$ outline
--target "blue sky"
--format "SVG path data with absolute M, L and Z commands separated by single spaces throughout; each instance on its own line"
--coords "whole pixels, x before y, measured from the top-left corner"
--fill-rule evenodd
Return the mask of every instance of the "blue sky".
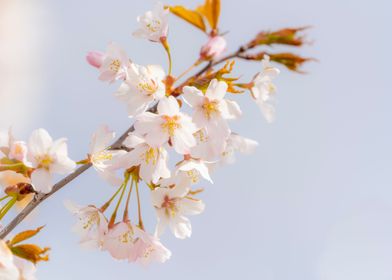
M 261 144 L 254 155 L 239 156 L 236 164 L 220 170 L 214 175 L 214 186 L 206 185 L 202 196 L 207 205 L 205 213 L 192 219 L 193 237 L 184 241 L 177 240 L 167 233 L 162 239 L 174 255 L 168 263 L 147 268 L 113 260 L 107 253 L 80 249 L 77 236 L 70 232 L 74 219 L 63 206 L 63 201 L 69 198 L 80 204 L 103 203 L 113 190 L 98 178 L 91 170 L 43 204 L 21 229 L 46 224 L 46 228 L 35 241 L 52 247 L 50 263 L 39 265 L 38 278 L 43 280 L 94 279 L 196 279 L 205 278 L 283 280 L 303 280 L 392 279 L 392 249 L 391 128 L 390 64 L 391 60 L 389 30 L 391 4 L 387 1 L 321 1 L 301 0 L 250 1 L 223 1 L 221 29 L 230 31 L 227 35 L 230 52 L 262 30 L 311 25 L 308 38 L 314 43 L 298 51 L 302 55 L 318 58 L 319 62 L 305 65 L 306 75 L 300 75 L 283 70 L 276 82 L 278 89 L 277 120 L 272 124 L 266 124 L 253 101 L 245 97 L 237 98 L 245 114 L 233 127 L 241 134 L 256 140 Z M 156 63 L 166 66 L 166 56 L 158 45 L 132 38 L 131 34 L 136 27 L 136 16 L 151 8 L 153 1 L 75 1 L 58 1 L 32 0 L 37 4 L 30 12 L 40 15 L 27 24 L 35 24 L 40 43 L 35 51 L 38 59 L 32 61 L 31 72 L 39 71 L 39 87 L 35 87 L 33 99 L 29 90 L 23 91 L 30 96 L 23 108 L 29 113 L 15 122 L 1 112 L 2 126 L 12 122 L 21 139 L 38 127 L 44 127 L 55 137 L 67 136 L 71 158 L 80 159 L 86 155 L 91 133 L 103 122 L 120 133 L 130 125 L 124 106 L 111 96 L 116 87 L 98 82 L 96 72 L 85 63 L 84 56 L 88 50 L 105 49 L 108 42 L 114 41 L 124 46 L 131 58 L 139 64 Z M 194 61 L 205 38 L 203 34 L 172 16 L 170 23 L 170 33 L 175 73 L 179 73 Z M 260 65 L 241 62 L 237 64 L 237 73 L 248 79 L 260 69 Z M 147 227 L 152 230 L 154 223 L 153 211 L 145 206 Z M 196 6 L 196 1 L 177 1 L 164 2 Z M 148 191 L 142 191 L 144 206 L 149 204 Z M 27 81 L 23 75 L 20 82 Z

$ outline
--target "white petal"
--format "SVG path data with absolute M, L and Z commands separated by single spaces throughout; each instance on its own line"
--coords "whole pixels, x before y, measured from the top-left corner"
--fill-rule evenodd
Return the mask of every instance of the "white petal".
M 46 130 L 42 129 L 38 129 L 34 131 L 33 131 L 30 137 L 28 145 L 29 147 L 29 152 L 33 155 L 40 155 L 44 154 L 49 150 L 52 145 L 53 141 L 52 138 Z
M 219 100 L 223 99 L 227 91 L 228 86 L 227 85 L 224 81 L 219 81 L 215 79 L 213 79 L 210 83 L 208 88 L 207 88 L 205 96 L 209 98 L 211 100 Z
M 161 99 L 158 105 L 158 113 L 161 115 L 175 116 L 176 115 L 179 113 L 179 105 L 177 101 L 173 96 L 169 96 L 169 97 Z
M 39 192 L 45 193 L 49 193 L 52 189 L 52 179 L 51 174 L 47 170 L 40 168 L 41 169 L 37 169 L 31 174 L 32 183 L 35 189 Z

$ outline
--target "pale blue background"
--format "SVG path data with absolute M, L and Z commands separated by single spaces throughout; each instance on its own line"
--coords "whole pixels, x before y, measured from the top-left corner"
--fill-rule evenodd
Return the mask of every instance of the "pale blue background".
M 113 190 L 95 176 L 91 170 L 42 205 L 30 223 L 19 228 L 48 225 L 35 241 L 52 247 L 51 262 L 39 266 L 38 277 L 43 280 L 96 279 L 252 279 L 275 280 L 392 280 L 392 243 L 391 116 L 391 65 L 390 12 L 392 7 L 388 1 L 337 1 L 287 0 L 265 1 L 223 1 L 221 30 L 228 30 L 229 50 L 233 50 L 261 30 L 295 26 L 312 25 L 308 38 L 314 44 L 299 50 L 302 55 L 317 58 L 320 62 L 306 65 L 307 76 L 284 71 L 276 81 L 278 89 L 277 121 L 271 125 L 266 124 L 252 101 L 245 96 L 239 99 L 245 114 L 241 121 L 234 125 L 235 131 L 259 141 L 260 145 L 256 153 L 246 157 L 240 156 L 236 165 L 226 167 L 215 174 L 213 186 L 207 186 L 202 196 L 207 205 L 205 213 L 192 219 L 193 237 L 182 242 L 167 234 L 162 239 L 173 253 L 172 259 L 164 265 L 153 265 L 145 269 L 137 265 L 114 261 L 107 253 L 82 250 L 78 244 L 78 237 L 69 231 L 74 220 L 63 206 L 63 201 L 69 198 L 83 204 L 104 202 Z M 37 65 L 43 72 L 43 85 L 40 104 L 30 117 L 20 122 L 22 129 L 16 129 L 21 137 L 26 137 L 35 127 L 45 127 L 56 137 L 69 137 L 70 154 L 75 159 L 81 159 L 86 154 L 89 136 L 99 124 L 106 123 L 120 133 L 130 125 L 123 106 L 110 95 L 116 89 L 98 81 L 96 72 L 85 63 L 84 55 L 90 49 L 104 49 L 109 41 L 115 41 L 124 46 L 133 60 L 139 64 L 154 63 L 166 65 L 166 58 L 161 48 L 146 41 L 134 39 L 130 35 L 137 25 L 135 17 L 151 7 L 153 1 L 75 1 L 55 1 L 35 0 L 44 12 L 41 19 L 46 23 L 45 51 Z M 173 16 L 170 20 L 170 31 L 175 73 L 179 72 L 196 59 L 200 45 L 205 39 L 203 34 Z M 239 72 L 247 80 L 261 67 L 256 64 L 238 63 Z M 152 210 L 144 206 L 147 225 L 151 231 L 153 227 Z M 169 2 L 194 6 L 200 1 L 178 1 Z M 144 204 L 148 205 L 147 192 L 142 192 Z

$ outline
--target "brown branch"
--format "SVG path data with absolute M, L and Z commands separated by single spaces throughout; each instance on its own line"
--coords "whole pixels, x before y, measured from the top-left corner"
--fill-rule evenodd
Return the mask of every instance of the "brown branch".
M 0 238 L 3 239 L 19 224 L 40 204 L 45 200 L 82 174 L 92 166 L 90 162 L 81 166 L 72 173 L 65 177 L 54 185 L 51 192 L 46 194 L 40 193 L 36 194 L 32 200 L 10 223 L 1 230 L 0 234 Z M 194 75 L 179 86 L 175 89 L 180 89 L 188 83 L 192 78 L 197 77 L 207 71 L 212 67 L 221 63 L 229 59 L 237 58 L 244 52 L 249 48 L 245 46 L 242 46 L 235 52 L 215 61 L 211 61 Z M 110 148 L 114 150 L 123 149 L 123 143 L 126 138 L 128 134 L 134 130 L 133 124 L 129 129 L 122 134 L 111 146 Z M 152 112 L 156 111 L 157 106 L 155 105 L 149 110 Z

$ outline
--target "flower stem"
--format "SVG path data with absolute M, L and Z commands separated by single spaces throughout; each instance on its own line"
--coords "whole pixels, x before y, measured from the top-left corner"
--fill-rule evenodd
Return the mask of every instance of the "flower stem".
M 122 190 L 118 201 L 114 211 L 112 215 L 109 223 L 109 227 L 113 226 L 117 215 L 118 209 L 120 205 L 124 195 L 125 191 L 126 190 L 130 175 L 129 173 L 126 173 L 124 182 L 123 182 L 122 186 Z
M 109 200 L 100 208 L 101 212 L 103 212 L 109 207 L 111 203 L 121 190 L 123 188 L 123 184 L 122 184 Z
M 136 183 L 136 192 L 137 196 L 138 210 L 139 227 L 143 230 L 144 230 L 144 227 L 141 215 L 141 206 L 139 192 L 139 186 L 137 180 Z
M 129 220 L 129 215 L 128 211 L 129 207 L 129 203 L 133 187 L 135 181 L 133 180 L 135 179 L 132 179 L 130 188 L 128 194 L 126 201 L 126 204 L 123 217 L 123 221 L 125 222 Z
M 17 200 L 16 195 L 15 197 L 11 197 L 13 198 L 9 201 L 1 208 L 0 213 L 0 220 L 5 216 L 15 203 Z
M 170 76 L 172 72 L 172 60 L 171 56 L 170 47 L 167 40 L 167 37 L 161 37 L 160 40 L 167 54 L 168 58 L 169 67 L 168 72 L 168 76 Z
M 176 77 L 175 81 L 179 80 L 180 79 L 190 72 L 192 70 L 202 62 L 199 58 L 198 60 L 182 73 L 177 77 Z
M 1 198 L 0 197 L 0 202 L 10 197 L 10 195 L 7 195 L 5 196 Z

